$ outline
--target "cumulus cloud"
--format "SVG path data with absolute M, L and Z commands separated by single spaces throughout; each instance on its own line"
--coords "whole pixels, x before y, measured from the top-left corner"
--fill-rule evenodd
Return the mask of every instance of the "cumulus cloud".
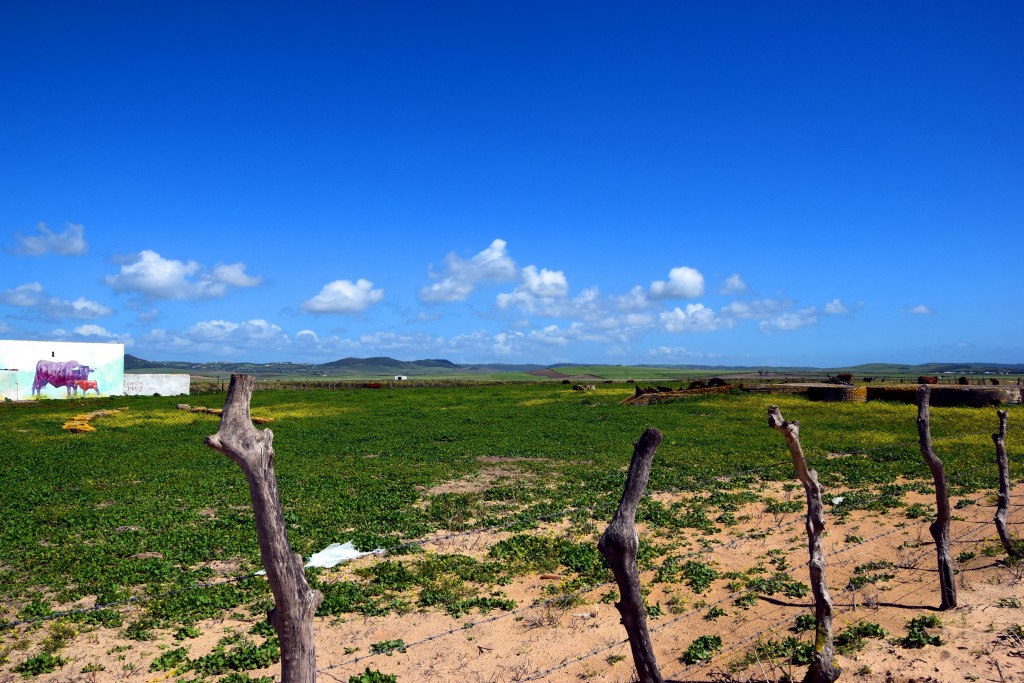
M 85 337 L 96 337 L 108 339 L 115 338 L 115 335 L 103 327 L 95 324 L 83 324 L 72 329 L 73 333 Z
M 638 311 L 646 309 L 651 305 L 647 298 L 646 290 L 640 286 L 634 286 L 627 294 L 611 298 L 616 308 L 625 311 Z
M 670 269 L 668 281 L 657 280 L 652 282 L 650 286 L 650 298 L 655 299 L 690 299 L 698 297 L 704 294 L 704 277 L 698 270 L 685 266 Z
M 106 316 L 112 313 L 111 309 L 97 302 L 89 300 L 83 297 L 79 297 L 73 301 L 69 302 L 52 299 L 48 301 L 49 310 L 48 315 L 57 318 L 94 319 Z
M 814 307 L 809 307 L 794 311 L 786 311 L 764 320 L 760 320 L 759 327 L 763 332 L 784 331 L 792 331 L 810 325 L 817 324 L 817 315 Z
M 22 307 L 36 306 L 42 298 L 43 288 L 40 283 L 33 282 L 21 285 L 15 288 L 6 290 L 0 297 L 0 302 L 13 306 Z
M 647 355 L 662 362 L 666 360 L 704 360 L 718 358 L 722 355 L 720 354 L 692 351 L 680 346 L 658 346 L 648 350 Z
M 843 304 L 839 298 L 835 298 L 826 304 L 824 308 L 824 314 L 834 315 L 845 314 L 849 312 L 847 307 Z
M 288 337 L 281 328 L 262 319 L 254 319 L 242 323 L 220 320 L 201 321 L 196 323 L 188 328 L 186 333 L 190 338 L 201 341 L 220 341 L 231 340 L 239 342 L 255 342 L 285 339 Z
M 131 293 L 149 299 L 183 300 L 217 298 L 225 295 L 228 286 L 249 287 L 259 284 L 260 279 L 246 275 L 244 264 L 219 265 L 208 273 L 196 260 L 182 261 L 164 258 L 153 250 L 144 250 L 121 265 L 119 274 L 106 276 L 104 280 L 115 291 Z
M 60 233 L 54 233 L 44 222 L 40 222 L 37 226 L 38 235 L 27 235 L 15 234 L 17 245 L 15 249 L 17 254 L 32 256 L 39 256 L 51 254 L 66 256 L 77 256 L 87 254 L 88 246 L 84 237 L 84 226 L 79 224 L 66 223 L 66 230 Z
M 97 302 L 82 297 L 69 301 L 46 295 L 43 286 L 39 283 L 33 282 L 0 292 L 0 302 L 14 307 L 34 309 L 33 314 L 50 320 L 73 319 L 87 320 L 100 318 L 112 314 L 111 309 Z
M 685 310 L 677 307 L 670 311 L 660 313 L 660 321 L 663 328 L 669 332 L 704 332 L 713 331 L 723 327 L 731 327 L 731 321 L 716 315 L 714 311 L 699 303 L 686 305 Z
M 771 299 L 760 299 L 747 302 L 737 301 L 724 306 L 721 312 L 724 317 L 734 319 L 743 319 L 762 320 L 772 317 L 793 306 L 793 302 Z
M 568 284 L 563 271 L 554 271 L 546 269 L 538 269 L 533 265 L 524 267 L 522 274 L 523 279 L 522 290 L 538 297 L 565 297 L 568 293 Z
M 934 314 L 934 310 L 926 305 L 921 304 L 903 309 L 906 313 L 917 315 L 930 315 Z
M 745 292 L 747 289 L 747 285 L 739 274 L 731 274 L 724 282 L 721 292 L 723 294 L 739 294 Z
M 497 296 L 497 304 L 499 308 L 506 309 L 515 306 L 529 312 L 540 311 L 550 306 L 558 300 L 565 299 L 568 295 L 569 285 L 563 271 L 555 271 L 544 268 L 538 270 L 536 266 L 531 265 L 523 268 L 521 274 L 521 283 L 510 293 L 502 293 Z M 596 288 L 588 291 L 584 294 L 585 299 L 593 297 L 596 292 Z
M 135 343 L 133 337 L 129 334 L 112 332 L 101 326 L 94 324 L 84 324 L 75 327 L 70 331 L 59 328 L 50 331 L 46 338 L 62 339 L 72 341 L 105 342 L 111 342 L 115 341 L 123 343 L 127 346 L 131 346 Z
M 732 302 L 721 309 L 721 316 L 727 320 L 756 320 L 762 332 L 789 331 L 818 323 L 818 313 L 814 306 L 794 310 L 794 302 L 789 300 L 760 299 L 746 302 Z M 847 309 L 838 298 L 827 304 L 825 312 L 831 314 L 847 313 Z
M 419 294 L 420 300 L 427 303 L 437 303 L 461 301 L 465 300 L 481 282 L 506 282 L 516 279 L 516 265 L 507 253 L 505 240 L 495 239 L 488 247 L 467 260 L 461 258 L 452 251 L 445 258 L 445 267 L 440 274 L 429 272 L 430 277 L 436 281 L 421 288 Z
M 373 288 L 373 282 L 360 278 L 354 283 L 349 280 L 334 280 L 323 287 L 319 294 L 301 303 L 300 308 L 305 312 L 317 314 L 340 313 L 358 313 L 383 299 L 385 290 Z
M 445 345 L 444 338 L 435 336 L 425 333 L 398 334 L 393 332 L 377 332 L 360 335 L 359 340 L 361 345 L 368 348 L 389 351 L 402 350 L 437 349 Z
M 243 288 L 254 287 L 262 284 L 262 278 L 257 276 L 251 276 L 246 273 L 246 265 L 243 263 L 236 263 L 232 264 L 219 264 L 215 266 L 212 272 L 213 278 L 218 282 L 228 285 Z
M 153 329 L 139 340 L 141 346 L 164 353 L 175 354 L 186 354 L 193 359 L 200 355 L 223 358 L 254 351 L 262 353 L 287 351 L 290 347 L 290 338 L 279 326 L 262 319 L 254 319 L 242 322 L 220 320 L 198 321 L 181 332 L 157 328 Z

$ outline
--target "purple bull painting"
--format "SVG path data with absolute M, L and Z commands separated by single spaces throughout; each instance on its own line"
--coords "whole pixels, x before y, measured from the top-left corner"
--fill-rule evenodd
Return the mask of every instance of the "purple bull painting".
M 39 395 L 42 389 L 48 384 L 56 388 L 65 387 L 69 397 L 73 388 L 77 391 L 76 382 L 88 380 L 88 376 L 93 370 L 88 366 L 82 364 L 75 360 L 62 362 L 39 360 L 36 366 L 35 377 L 32 388 L 32 395 Z

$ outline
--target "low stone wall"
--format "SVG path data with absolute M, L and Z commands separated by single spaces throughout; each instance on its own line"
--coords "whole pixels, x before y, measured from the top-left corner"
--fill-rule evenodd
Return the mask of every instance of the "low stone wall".
M 730 392 L 734 388 L 730 385 L 715 387 L 708 387 L 684 390 L 661 392 L 654 392 L 631 396 L 621 402 L 622 404 L 631 405 L 647 405 L 664 401 L 692 396 L 706 395 L 711 394 L 725 394 Z
M 979 407 L 1021 402 L 1021 388 L 1015 387 L 947 386 L 932 385 L 930 401 L 930 405 L 940 407 L 954 407 L 958 406 Z M 879 400 L 915 404 L 917 399 L 917 385 L 907 386 L 880 386 L 867 388 L 867 400 Z
M 833 402 L 846 402 L 863 403 L 868 400 L 868 388 L 861 386 L 831 385 L 823 386 L 811 386 L 807 388 L 807 395 L 808 399 L 816 401 Z
M 143 395 L 150 396 L 156 394 L 163 396 L 188 395 L 190 386 L 190 375 L 186 374 L 124 374 L 123 395 Z

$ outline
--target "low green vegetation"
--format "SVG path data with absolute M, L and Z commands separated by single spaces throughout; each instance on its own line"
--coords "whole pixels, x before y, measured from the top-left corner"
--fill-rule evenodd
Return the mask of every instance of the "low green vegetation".
M 752 572 L 726 577 L 711 558 L 682 554 L 757 513 L 769 527 L 803 512 L 805 505 L 797 485 L 765 487 L 763 481 L 793 482 L 793 473 L 784 442 L 764 424 L 768 405 L 779 403 L 786 418 L 802 421 L 802 445 L 824 484 L 843 489 L 827 510 L 840 520 L 854 510 L 919 512 L 902 497 L 931 480 L 918 451 L 914 406 L 874 402 L 867 404 L 813 403 L 799 397 L 734 394 L 699 396 L 642 407 L 621 405 L 633 386 L 599 384 L 584 394 L 556 384 L 483 385 L 467 387 L 256 392 L 252 415 L 272 418 L 278 483 L 292 547 L 306 557 L 334 542 L 351 540 L 361 549 L 390 548 L 389 555 L 341 579 L 331 570 L 309 570 L 309 582 L 325 594 L 318 615 L 337 617 L 438 610 L 457 618 L 520 607 L 501 590 L 524 574 L 551 574 L 545 597 L 568 606 L 580 590 L 612 579 L 593 541 L 616 509 L 634 440 L 651 424 L 664 433 L 648 488 L 687 494 L 678 503 L 645 497 L 637 514 L 644 527 L 638 562 L 656 572 L 654 581 L 691 598 L 728 579 L 741 609 L 766 594 L 803 600 L 808 592 L 780 554 L 767 556 Z M 8 665 L 30 676 L 62 666 L 61 652 L 79 633 L 96 628 L 116 629 L 127 642 L 148 644 L 162 632 L 173 637 L 173 647 L 153 656 L 152 671 L 189 670 L 199 677 L 258 669 L 279 657 L 276 640 L 261 621 L 248 636 L 201 656 L 189 656 L 189 641 L 200 635 L 198 622 L 233 613 L 262 614 L 271 604 L 263 577 L 242 578 L 261 568 L 246 480 L 236 465 L 203 444 L 219 425 L 215 416 L 177 410 L 175 397 L 115 397 L 0 405 L 0 465 L 6 475 L 0 479 L 0 622 L 53 620 L 40 653 Z M 990 409 L 938 408 L 932 411 L 933 435 L 956 495 L 995 486 L 989 437 L 994 421 Z M 511 533 L 478 557 L 423 551 L 416 539 L 491 525 Z M 128 408 L 93 422 L 98 431 L 81 435 L 61 430 L 62 423 L 83 409 Z M 890 567 L 858 567 L 850 586 L 886 581 Z M 224 394 L 190 397 L 190 403 L 221 407 Z M 68 604 L 102 606 L 55 620 Z M 680 598 L 649 606 L 652 615 L 679 608 Z M 1008 450 L 1019 453 L 1020 436 L 1011 431 Z M 122 604 L 139 598 L 128 619 Z M 710 620 L 725 614 L 717 607 L 706 612 Z M 558 534 L 537 529 L 562 523 Z M 672 539 L 658 546 L 646 536 Z
M 722 648 L 722 641 L 720 637 L 715 635 L 705 635 L 697 638 L 686 649 L 680 659 L 683 663 L 690 664 L 696 664 L 710 661 Z
M 928 633 L 927 629 L 937 628 L 942 625 L 939 617 L 932 615 L 923 615 L 912 619 L 907 623 L 906 628 L 907 634 L 899 643 L 906 648 L 922 648 L 928 645 L 941 645 L 942 643 L 940 636 Z
M 870 622 L 858 622 L 839 632 L 834 639 L 834 645 L 838 654 L 849 655 L 864 648 L 864 638 L 882 639 L 889 635 L 887 631 L 878 624 Z

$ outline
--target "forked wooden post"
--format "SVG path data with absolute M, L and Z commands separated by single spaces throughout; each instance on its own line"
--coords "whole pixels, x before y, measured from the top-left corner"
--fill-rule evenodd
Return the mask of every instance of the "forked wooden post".
M 809 552 L 809 571 L 812 590 L 815 599 L 816 629 L 814 655 L 804 679 L 805 683 L 831 683 L 839 678 L 841 671 L 834 663 L 834 649 L 832 623 L 833 606 L 827 584 L 823 549 L 821 539 L 825 526 L 824 512 L 821 496 L 822 490 L 815 471 L 808 469 L 799 439 L 799 425 L 798 421 L 788 422 L 782 417 L 779 406 L 771 406 L 768 410 L 768 425 L 783 434 L 786 439 L 797 475 L 805 489 L 807 504 L 806 524 Z
M 249 411 L 254 382 L 254 377 L 235 373 L 231 379 L 218 432 L 205 440 L 207 445 L 225 455 L 238 464 L 246 476 L 253 505 L 261 557 L 275 601 L 275 607 L 267 614 L 280 640 L 282 657 L 281 674 L 283 683 L 310 683 L 316 680 L 316 656 L 313 623 L 313 615 L 324 598 L 319 591 L 310 589 L 305 579 L 301 555 L 291 551 L 280 501 L 274 467 L 273 433 L 268 428 L 260 431 L 253 426 Z
M 930 432 L 930 386 L 921 384 L 917 393 L 918 413 L 917 423 L 919 435 L 920 451 L 933 476 L 936 494 L 936 519 L 928 527 L 936 545 L 937 559 L 941 599 L 940 610 L 951 609 L 957 607 L 957 593 L 951 553 L 951 545 L 949 528 L 951 515 L 947 480 L 942 461 L 937 457 L 933 450 Z
M 638 537 L 635 525 L 635 518 L 639 502 L 647 485 L 655 452 L 662 439 L 662 434 L 658 429 L 648 428 L 636 443 L 623 494 L 616 512 L 610 524 L 599 540 L 598 548 L 611 567 L 617 583 L 621 598 L 615 605 L 621 616 L 621 622 L 627 632 L 639 683 L 662 683 L 663 679 L 655 657 L 647 625 L 636 560 L 638 547 Z
M 1015 558 L 1020 557 L 1020 553 L 1013 541 L 1007 526 L 1007 521 L 1010 499 L 1010 480 L 1008 459 L 1005 446 L 1008 414 L 1003 410 L 997 410 L 1000 425 L 998 433 L 992 435 L 992 439 L 995 444 L 999 474 L 999 491 L 997 511 L 994 519 L 1000 539 L 1009 557 Z

